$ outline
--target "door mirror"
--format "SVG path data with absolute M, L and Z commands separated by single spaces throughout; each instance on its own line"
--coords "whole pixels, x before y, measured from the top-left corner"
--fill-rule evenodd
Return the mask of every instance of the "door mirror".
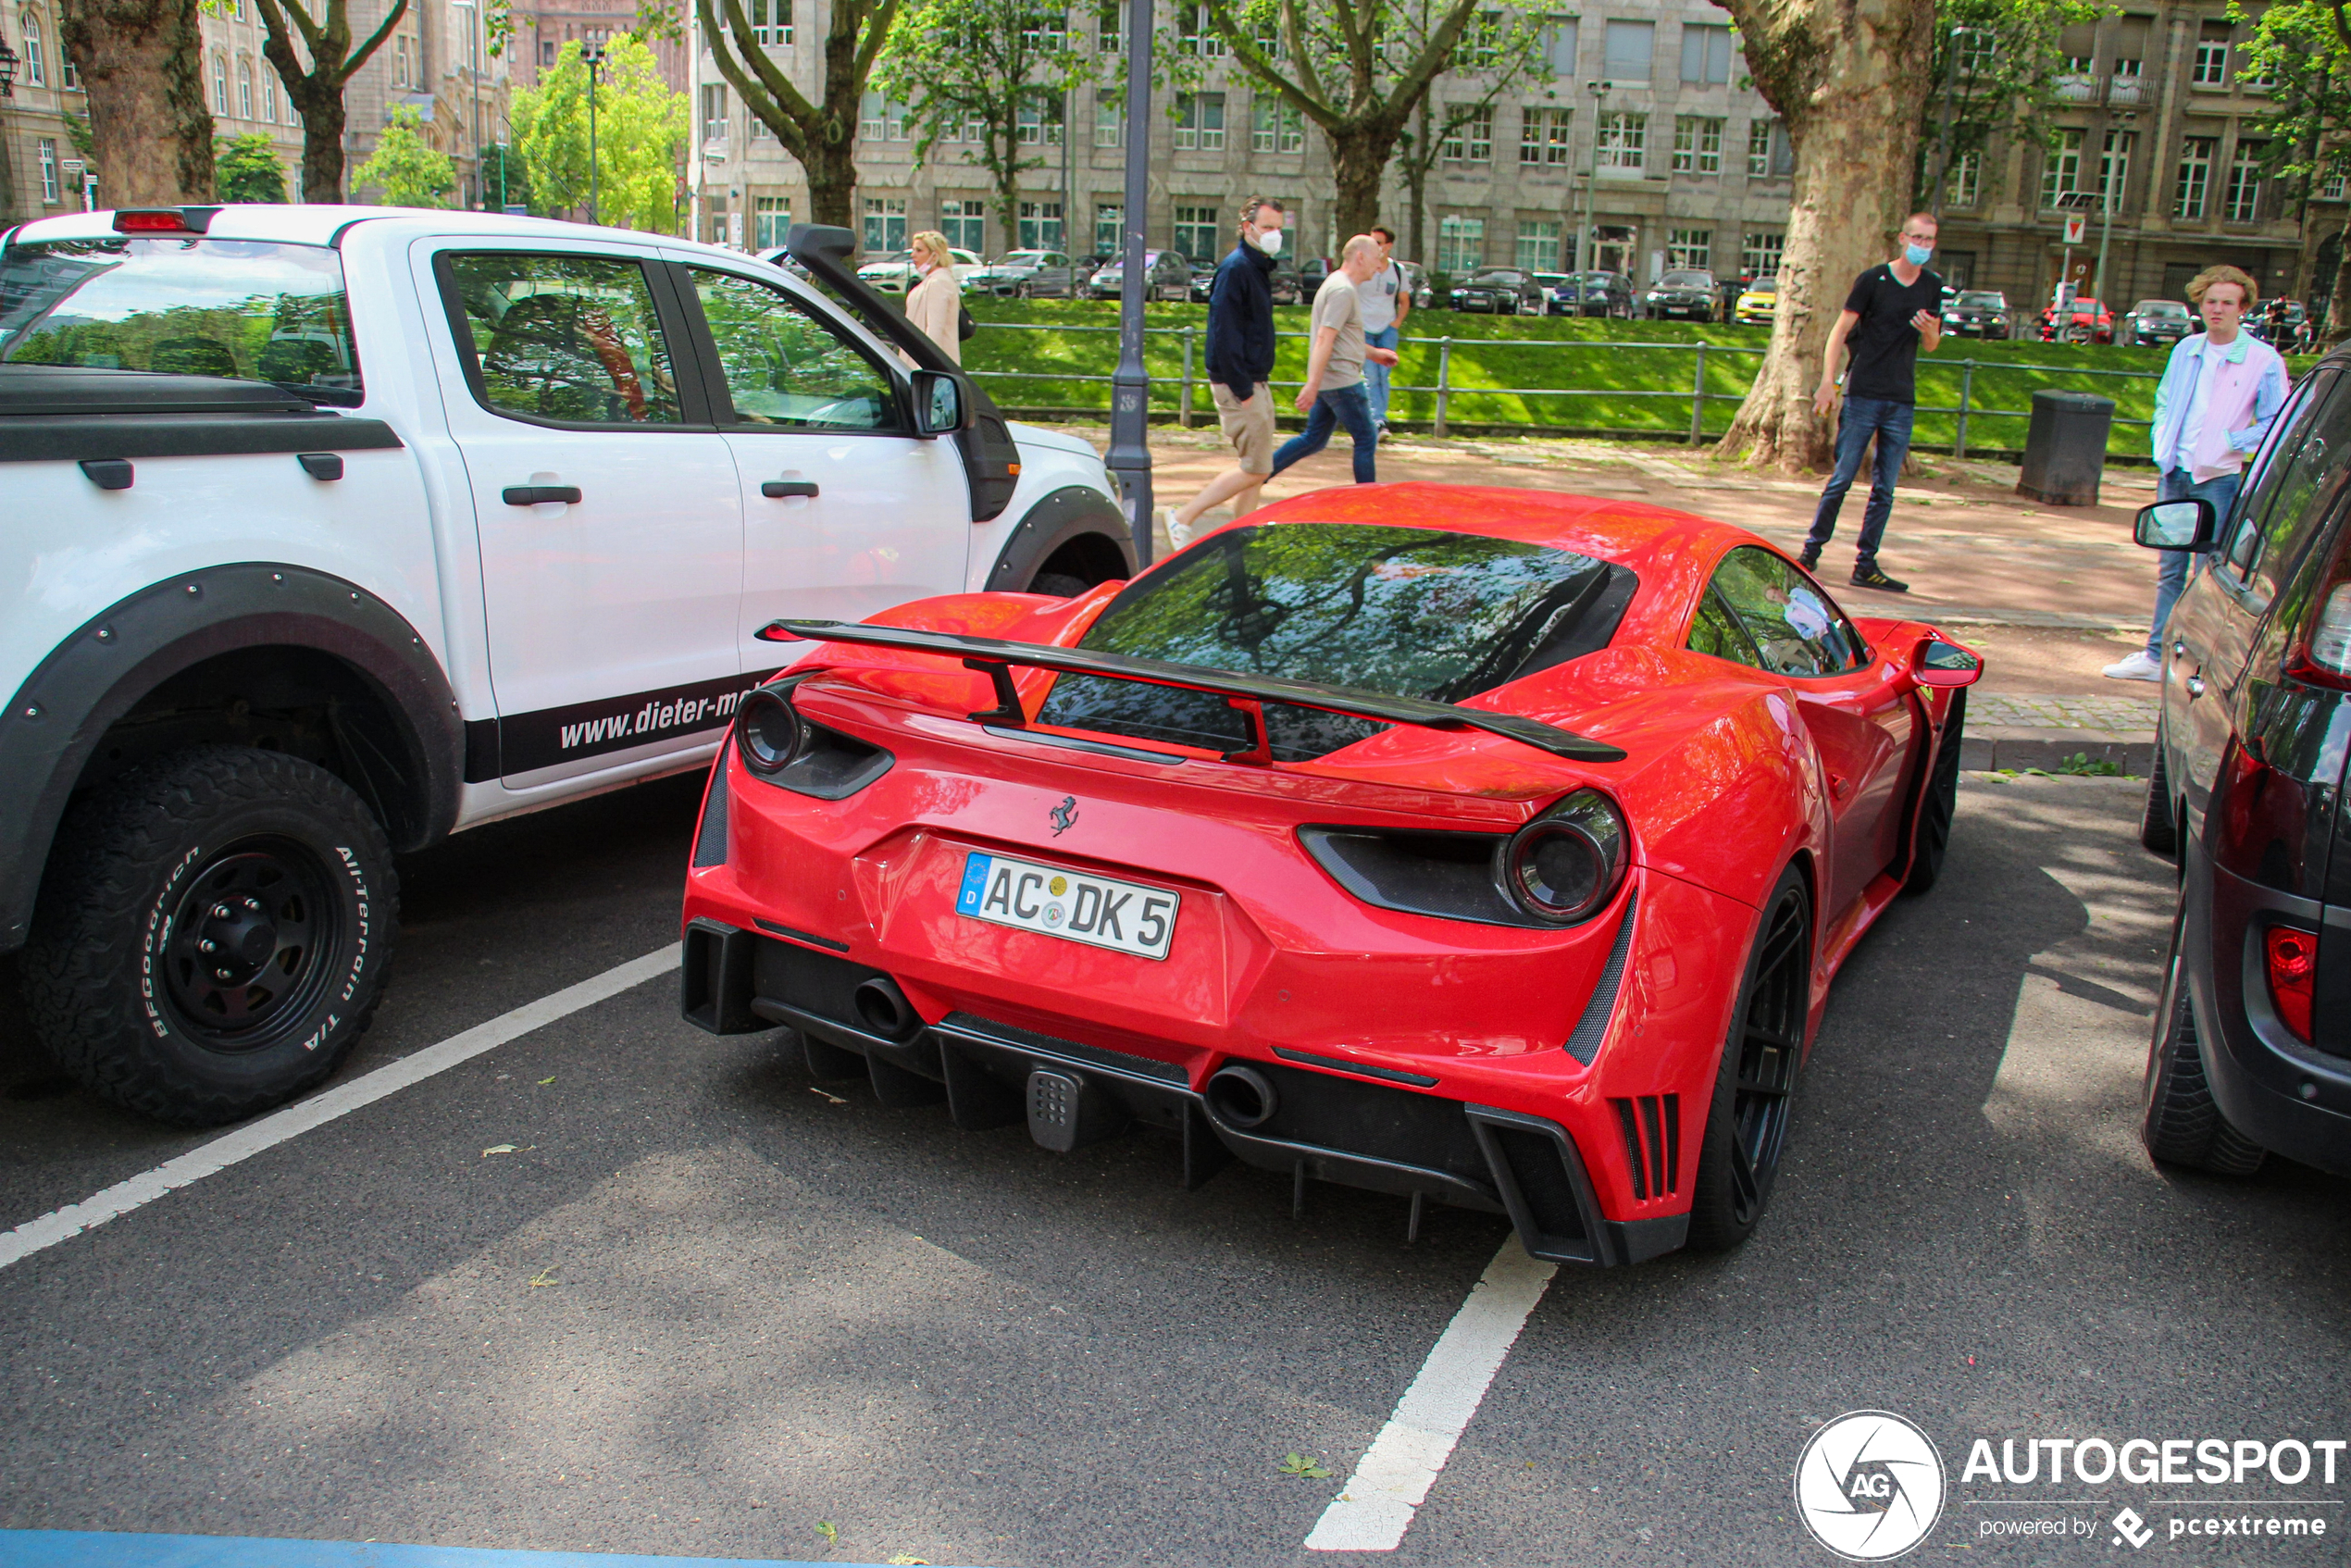
M 959 380 L 940 371 L 918 370 L 913 373 L 913 389 L 918 430 L 925 435 L 939 435 L 962 429 L 966 422 L 965 402 Z
M 1913 678 L 1918 685 L 1933 688 L 1959 688 L 1972 685 L 1981 678 L 1984 667 L 1981 656 L 1962 646 L 1930 637 L 1922 641 L 1912 663 Z
M 2198 498 L 2158 503 L 2139 510 L 2134 520 L 2134 540 L 2140 546 L 2158 550 L 2202 552 L 2211 550 L 2218 516 L 2209 502 Z

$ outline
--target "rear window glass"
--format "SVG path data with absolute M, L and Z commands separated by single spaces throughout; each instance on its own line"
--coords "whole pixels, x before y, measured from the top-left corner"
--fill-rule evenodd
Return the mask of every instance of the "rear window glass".
M 1390 526 L 1300 523 L 1230 529 L 1130 586 L 1113 602 L 1079 644 L 1088 649 L 1393 695 L 1454 703 L 1607 644 L 1636 583 L 1630 569 L 1555 548 L 1446 531 Z M 1220 749 L 1238 749 L 1250 741 L 1245 719 L 1219 696 L 1091 677 L 1063 676 L 1039 716 L 1051 724 Z M 1306 760 L 1378 732 L 1377 723 L 1269 704 L 1265 711 L 1273 754 L 1283 761 Z
M 276 383 L 321 404 L 354 406 L 364 400 L 339 255 L 323 246 L 188 237 L 122 237 L 12 245 L 0 257 L 0 362 L 196 375 Z

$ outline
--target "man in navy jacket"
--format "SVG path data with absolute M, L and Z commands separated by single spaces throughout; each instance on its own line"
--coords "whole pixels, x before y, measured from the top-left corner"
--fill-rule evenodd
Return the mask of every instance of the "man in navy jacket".
M 1270 280 L 1282 243 L 1286 211 L 1271 198 L 1254 197 L 1243 205 L 1237 245 L 1220 263 L 1212 287 L 1206 342 L 1208 374 L 1222 429 L 1237 453 L 1237 465 L 1215 477 L 1185 506 L 1163 509 L 1163 518 L 1173 548 L 1182 549 L 1202 513 L 1229 500 L 1237 516 L 1254 509 L 1261 489 L 1272 473 L 1275 429 L 1274 400 L 1269 380 L 1275 364 L 1275 342 Z

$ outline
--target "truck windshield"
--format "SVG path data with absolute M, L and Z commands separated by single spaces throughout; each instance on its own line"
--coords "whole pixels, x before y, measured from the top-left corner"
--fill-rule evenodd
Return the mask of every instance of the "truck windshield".
M 338 253 L 322 246 L 198 238 L 112 237 L 12 245 L 0 255 L 0 362 L 205 376 L 275 383 L 320 404 L 355 407 L 363 401 L 363 388 Z

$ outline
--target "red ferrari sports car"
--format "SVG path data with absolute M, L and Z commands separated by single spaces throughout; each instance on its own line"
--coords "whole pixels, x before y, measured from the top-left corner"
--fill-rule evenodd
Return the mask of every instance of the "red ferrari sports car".
M 1738 529 L 1650 506 L 1528 491 L 1405 484 L 1326 490 L 1260 510 L 1122 581 L 1066 600 L 989 592 L 914 602 L 864 624 L 779 621 L 761 633 L 806 655 L 746 698 L 711 778 L 686 890 L 683 1011 L 716 1033 L 790 1026 L 818 1078 L 864 1076 L 885 1105 L 939 1101 L 959 1127 L 1017 1124 L 1062 1151 L 1138 1124 L 1179 1139 L 1188 1186 L 1235 1159 L 1285 1175 L 1403 1196 L 1415 1231 L 1427 1200 L 1507 1214 L 1534 1256 L 1607 1264 L 1744 1239 L 1764 1209 L 1786 1136 L 1792 1091 L 1833 974 L 1893 898 L 1935 879 L 1952 822 L 1965 691 L 1982 661 L 1924 624 L 1847 618 L 1818 584 L 1766 541 Z

